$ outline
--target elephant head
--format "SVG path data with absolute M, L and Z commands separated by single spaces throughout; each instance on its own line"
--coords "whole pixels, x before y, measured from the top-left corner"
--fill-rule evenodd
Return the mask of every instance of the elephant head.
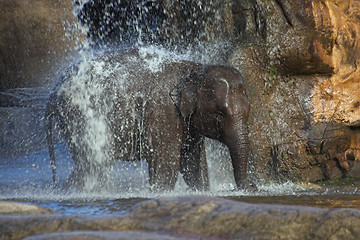
M 231 156 L 235 180 L 238 188 L 256 189 L 256 186 L 247 179 L 247 166 L 249 151 L 249 139 L 247 127 L 250 106 L 245 91 L 240 73 L 235 69 L 231 67 L 219 66 L 210 66 L 198 65 L 178 87 L 179 98 L 177 104 L 179 110 L 190 135 L 197 133 L 210 138 L 218 140 L 227 146 Z

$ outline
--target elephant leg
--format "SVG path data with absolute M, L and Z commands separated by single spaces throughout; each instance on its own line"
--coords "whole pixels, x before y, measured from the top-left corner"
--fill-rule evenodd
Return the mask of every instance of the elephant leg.
M 204 191 L 206 191 L 210 190 L 210 186 L 208 172 L 208 166 L 206 157 L 205 144 L 203 139 L 201 146 L 200 155 L 200 169 L 199 178 L 196 185 L 197 185 L 197 189 Z
M 200 136 L 186 139 L 181 149 L 180 169 L 180 173 L 181 173 L 186 183 L 191 189 L 203 191 L 205 190 L 209 190 L 209 185 L 208 172 L 206 158 L 205 147 L 204 142 L 204 138 Z
M 86 156 L 82 150 L 74 144 L 68 143 L 69 148 L 73 161 L 74 161 L 75 167 L 69 176 L 66 180 L 64 187 L 66 190 L 69 189 L 83 189 L 85 184 L 85 176 L 90 172 L 90 168 L 89 164 L 86 164 L 88 161 Z
M 163 124 L 162 122 L 162 127 L 154 127 L 149 133 L 149 138 L 146 138 L 146 144 L 148 147 L 146 159 L 147 159 L 149 167 L 149 182 L 152 190 L 159 191 L 170 191 L 174 189 L 178 176 L 180 156 L 179 156 L 181 145 L 179 130 L 177 129 L 177 125 L 173 124 Z
M 147 154 L 146 158 L 149 164 L 149 180 L 152 189 L 159 190 L 170 191 L 174 189 L 178 177 L 180 157 L 180 151 L 182 143 L 183 127 L 176 108 L 174 108 L 173 103 L 169 96 L 169 90 L 164 87 L 163 92 L 156 96 L 154 100 L 148 102 L 144 124 L 146 127 L 144 138 Z
M 86 148 L 79 146 L 75 144 L 69 144 L 69 148 L 75 165 L 74 169 L 67 179 L 65 185 L 65 189 L 86 190 L 98 190 L 103 189 L 107 182 L 109 174 L 110 174 L 112 167 L 111 161 L 107 161 L 102 164 L 97 163 L 94 159 L 91 158 L 91 151 L 85 151 Z
M 173 152 L 166 149 L 160 149 L 158 148 L 155 153 L 151 155 L 150 159 L 148 159 L 149 167 L 149 179 L 150 185 L 152 190 L 157 191 L 170 191 L 174 189 L 176 182 L 178 174 L 179 165 L 179 161 L 176 161 L 176 157 Z M 173 148 L 168 148 L 171 149 Z

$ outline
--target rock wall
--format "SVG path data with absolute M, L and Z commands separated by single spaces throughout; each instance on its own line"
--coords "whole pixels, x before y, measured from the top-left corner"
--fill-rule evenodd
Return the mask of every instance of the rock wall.
M 59 1 L 55 0 L 0 0 L 0 122 L 0 159 L 21 157 L 45 147 L 45 135 L 43 119 L 45 107 L 49 92 L 44 86 L 48 86 L 59 78 L 68 62 L 66 61 L 76 54 L 75 47 L 80 44 L 83 35 L 76 27 L 77 19 L 73 12 L 72 0 Z
M 76 17 L 72 13 L 72 0 L 61 1 L 53 0 L 48 1 L 44 0 L 33 0 L 29 1 L 17 0 L 0 0 L 1 7 L 0 10 L 0 92 L 10 88 L 27 87 L 38 87 L 48 83 L 54 72 L 58 71 L 59 65 L 66 55 L 73 53 L 73 48 L 76 44 L 76 40 L 77 36 L 76 32 L 71 32 L 71 25 L 75 24 Z
M 307 180 L 315 181 L 344 176 L 360 176 L 359 165 L 359 125 L 360 115 L 358 103 L 360 98 L 358 65 L 360 57 L 360 40 L 358 36 L 360 27 L 360 3 L 355 1 L 295 1 L 278 0 L 270 1 L 235 1 L 233 7 L 244 10 L 237 13 L 240 23 L 234 23 L 243 27 L 239 29 L 238 45 L 228 62 L 240 69 L 244 77 L 252 108 L 249 126 L 252 142 L 252 161 L 256 170 L 262 178 L 278 179 Z

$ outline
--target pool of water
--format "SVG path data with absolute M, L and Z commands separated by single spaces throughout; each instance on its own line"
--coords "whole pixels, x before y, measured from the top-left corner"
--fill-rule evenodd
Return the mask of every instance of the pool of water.
M 136 204 L 146 200 L 142 198 L 133 198 L 129 199 L 104 200 L 93 200 L 89 201 L 85 200 L 79 201 L 81 200 L 73 200 L 51 201 L 21 201 L 24 203 L 30 204 L 34 204 L 38 206 L 45 207 L 56 211 L 62 214 L 67 215 L 79 214 L 92 215 L 120 215 L 127 212 L 130 208 Z
M 78 200 L 44 201 L 27 201 L 24 199 L 20 202 L 31 204 L 33 204 L 51 209 L 66 215 L 78 214 L 95 215 L 120 215 L 125 213 L 133 206 L 146 200 L 145 198 L 131 198 L 125 199 L 103 200 Z M 264 204 L 297 205 L 317 207 L 330 209 L 339 208 L 349 208 L 360 209 L 360 195 L 357 194 L 353 195 L 348 195 L 342 194 L 340 195 L 300 195 L 264 196 L 230 196 L 232 197 L 216 196 L 218 197 L 232 200 L 245 202 L 249 203 Z
M 146 200 L 161 197 L 170 197 L 196 195 L 211 196 L 252 203 L 280 204 L 291 205 L 301 205 L 328 208 L 338 208 L 343 207 L 360 209 L 360 193 L 356 186 L 345 188 L 331 188 L 291 183 L 258 185 L 259 191 L 254 193 L 243 191 L 233 191 L 234 186 L 225 179 L 224 182 L 217 180 L 210 181 L 211 191 L 202 193 L 189 191 L 180 176 L 174 191 L 165 193 L 154 193 L 149 190 L 147 182 L 147 166 L 146 162 L 139 163 L 119 162 L 116 166 L 111 178 L 113 183 L 101 192 L 65 192 L 53 187 L 52 182 L 50 163 L 47 150 L 42 150 L 26 157 L 14 160 L 0 160 L 0 200 L 9 200 L 34 204 L 52 209 L 66 215 L 77 214 L 97 215 L 104 214 L 120 215 L 124 213 L 136 204 Z M 64 144 L 59 143 L 56 148 L 58 163 L 58 181 L 64 181 L 74 167 Z

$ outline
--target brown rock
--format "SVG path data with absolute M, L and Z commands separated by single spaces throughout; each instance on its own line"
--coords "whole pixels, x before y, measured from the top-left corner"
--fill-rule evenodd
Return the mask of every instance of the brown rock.
M 349 148 L 346 150 L 342 158 L 342 164 L 349 167 L 347 169 L 348 171 L 348 175 L 352 177 L 360 177 L 360 132 L 359 130 L 355 130 L 351 136 Z
M 0 91 L 12 88 L 43 86 L 49 82 L 48 74 L 50 74 L 50 79 L 54 78 L 54 73 L 60 69 L 61 63 L 64 58 L 70 55 L 75 44 L 76 39 L 80 34 L 75 31 L 74 22 L 75 18 L 72 13 L 72 0 L 60 1 L 55 1 L 33 0 L 28 1 L 18 0 L 1 0 L 0 17 Z
M 327 38 L 336 43 L 327 48 L 329 64 L 334 67 L 334 74 L 322 81 L 318 82 L 313 91 L 312 101 L 314 105 L 314 113 L 315 121 L 340 122 L 346 125 L 353 126 L 357 126 L 360 119 L 360 110 L 359 106 L 360 98 L 360 84 L 358 80 L 360 77 L 360 69 L 358 66 L 360 62 L 360 40 L 358 36 L 360 33 L 360 26 L 359 22 L 360 16 L 360 2 L 344 1 L 340 4 L 331 1 L 324 1 L 326 5 L 322 9 L 318 14 L 317 20 L 317 29 L 328 29 L 328 34 Z M 329 20 L 324 22 L 321 17 L 323 12 L 327 12 Z
M 314 182 L 324 180 L 324 176 L 323 171 L 321 168 L 322 167 L 315 166 L 308 169 L 305 169 L 301 171 L 301 179 L 305 180 L 306 181 Z
M 352 161 L 348 161 L 350 162 L 349 171 L 347 173 L 348 176 L 355 177 L 359 177 L 360 175 L 360 160 L 356 160 Z
M 260 204 L 251 204 L 208 197 L 180 197 L 174 198 L 157 199 L 146 201 L 135 206 L 127 213 L 118 217 L 110 216 L 77 216 L 43 215 L 19 216 L 1 215 L 0 220 L 0 239 L 18 239 L 33 236 L 27 239 L 121 239 L 127 236 L 131 239 L 153 239 L 157 237 L 161 239 L 288 239 L 357 239 L 360 233 L 360 211 L 353 209 L 337 209 L 331 210 L 308 207 Z
M 246 26 L 239 29 L 238 47 L 229 59 L 229 63 L 239 69 L 243 75 L 247 92 L 251 105 L 249 128 L 251 134 L 252 162 L 253 168 L 261 179 L 275 178 L 286 179 L 309 180 L 313 173 L 308 170 L 325 163 L 325 169 L 328 161 L 322 161 L 324 154 L 329 159 L 337 159 L 346 165 L 352 165 L 340 159 L 349 147 L 352 133 L 347 126 L 357 126 L 360 115 L 358 105 L 360 94 L 358 67 L 360 56 L 359 52 L 360 6 L 358 2 L 350 1 L 280 1 L 234 1 L 237 9 L 246 9 L 246 14 L 242 11 L 234 11 L 234 26 Z M 317 170 L 316 178 L 321 179 L 320 170 Z M 330 174 L 340 174 L 338 171 Z
M 0 215 L 3 214 L 16 215 L 14 214 L 20 215 L 39 214 L 45 214 L 54 213 L 54 211 L 34 205 L 24 204 L 15 202 L 5 201 L 0 201 Z
M 335 160 L 331 160 L 327 162 L 325 166 L 325 174 L 327 178 L 331 179 L 335 178 L 339 178 L 343 176 L 343 172 L 339 169 L 337 162 Z
M 186 240 L 199 239 L 198 237 L 170 235 L 165 233 L 160 232 L 138 231 L 124 231 L 120 232 L 116 231 L 75 231 L 73 232 L 59 233 L 47 234 L 30 237 L 25 238 L 25 240 L 141 240 Z

